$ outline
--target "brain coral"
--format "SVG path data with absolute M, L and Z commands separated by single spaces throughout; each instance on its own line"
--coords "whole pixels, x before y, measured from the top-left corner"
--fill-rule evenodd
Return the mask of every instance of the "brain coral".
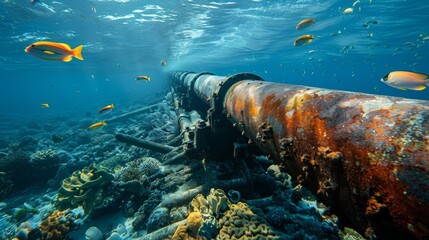
M 55 207 L 60 210 L 64 210 L 70 208 L 82 207 L 86 213 L 90 214 L 94 207 L 102 202 L 104 193 L 103 187 L 112 181 L 113 177 L 106 169 L 93 165 L 89 167 L 85 167 L 82 171 L 77 171 L 73 172 L 72 176 L 63 180 L 63 182 L 54 201 Z
M 225 212 L 223 217 L 218 221 L 218 228 L 220 228 L 220 232 L 216 239 L 279 239 L 269 225 L 259 216 L 253 213 L 246 203 L 239 202 L 236 204 L 231 204 L 229 209 Z

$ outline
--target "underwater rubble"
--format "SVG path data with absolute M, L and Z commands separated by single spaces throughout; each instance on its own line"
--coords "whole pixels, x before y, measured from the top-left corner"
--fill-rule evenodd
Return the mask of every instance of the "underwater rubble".
M 244 101 L 226 99 L 234 108 L 233 114 L 225 114 L 221 97 L 236 83 L 250 77 L 254 80 L 244 86 L 263 86 L 258 76 L 250 74 L 239 74 L 226 78 L 206 73 L 176 72 L 182 84 L 173 85 L 163 100 L 150 104 L 135 104 L 133 109 L 123 109 L 106 120 L 108 125 L 95 131 L 87 131 L 87 127 L 92 121 L 92 115 L 86 112 L 84 116 L 61 116 L 47 121 L 18 124 L 15 120 L 5 119 L 15 131 L 1 128 L 0 151 L 0 210 L 0 239 L 27 240 L 85 239 L 94 240 L 141 239 L 145 240 L 184 239 L 362 239 L 381 239 L 394 233 L 382 229 L 393 225 L 386 213 L 389 202 L 384 201 L 380 192 L 363 193 L 361 202 L 346 193 L 353 190 L 348 188 L 346 175 L 338 164 L 344 162 L 345 166 L 360 167 L 360 162 L 351 164 L 345 161 L 346 154 L 321 145 L 305 148 L 296 139 L 282 138 L 274 142 L 276 125 L 262 123 L 251 129 L 246 128 L 247 120 L 273 113 L 256 114 L 254 108 L 241 108 Z M 365 219 L 351 219 L 346 217 L 361 215 L 360 206 L 354 206 L 354 202 L 365 203 Z M 291 96 L 292 103 L 303 108 L 305 103 Z M 408 236 L 415 230 L 410 224 L 407 233 L 399 229 L 398 233 Z M 425 226 L 419 225 L 414 237 L 424 233 Z M 300 134 L 301 141 L 317 141 L 304 134 Z M 214 91 L 211 98 L 203 91 Z M 290 117 L 296 110 L 282 114 Z M 245 113 L 251 115 L 249 119 L 242 117 Z M 211 83 L 209 88 L 204 81 L 208 79 Z M 422 123 L 418 117 L 415 126 Z M 367 155 L 373 160 L 378 156 Z M 355 212 L 346 212 L 355 207 Z M 361 223 L 369 223 L 362 227 Z
M 182 141 L 198 123 L 202 127 L 201 117 L 178 115 L 168 103 L 171 99 L 149 110 L 117 120 L 114 125 L 95 132 L 82 131 L 72 134 L 66 130 L 68 123 L 60 124 L 56 129 L 64 128 L 64 134 L 53 139 L 48 136 L 55 134 L 49 130 L 33 135 L 25 135 L 19 143 L 9 139 L 0 146 L 0 173 L 0 193 L 3 201 L 0 206 L 0 239 L 48 239 L 88 239 L 93 240 L 110 239 L 316 239 L 363 239 L 358 233 L 348 228 L 341 230 L 338 226 L 338 220 L 306 190 L 286 173 L 284 167 L 273 163 L 267 156 L 248 147 L 239 136 L 233 141 L 225 141 L 225 145 L 218 149 L 219 144 L 203 138 L 199 144 L 205 143 L 202 153 L 197 151 L 185 152 L 184 148 L 190 149 L 191 144 Z M 146 141 L 150 145 L 136 146 L 136 140 Z M 45 123 L 37 129 L 43 128 L 50 123 Z M 165 146 L 157 149 L 156 144 Z M 19 145 L 26 145 L 25 151 Z M 121 134 L 129 138 L 117 137 Z

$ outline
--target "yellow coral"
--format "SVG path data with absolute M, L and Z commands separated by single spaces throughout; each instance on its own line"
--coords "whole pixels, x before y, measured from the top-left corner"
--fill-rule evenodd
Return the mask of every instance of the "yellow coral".
M 253 212 L 248 206 L 247 204 L 240 202 L 236 204 L 231 204 L 230 209 L 225 212 L 223 217 L 219 220 L 218 225 L 220 229 L 219 235 L 219 239 L 279 239 L 270 227 L 265 222 L 262 218 L 255 214 Z
M 202 194 L 198 194 L 195 198 L 193 198 L 188 208 L 190 212 L 195 212 L 208 213 L 209 209 L 209 206 L 207 201 Z
M 183 224 L 182 224 L 178 226 L 173 236 L 172 235 L 172 240 L 187 240 L 188 238 L 188 234 L 186 230 L 187 230 L 187 226 Z
M 201 226 L 202 226 L 203 222 L 203 220 L 200 213 L 198 212 L 192 212 L 188 215 L 187 220 L 187 229 L 191 236 L 193 237 L 197 237 L 198 231 Z
M 104 169 L 94 165 L 90 167 L 86 167 L 81 171 L 77 171 L 73 172 L 72 176 L 63 180 L 62 186 L 59 190 L 54 203 L 56 208 L 60 210 L 82 206 L 86 213 L 90 213 L 94 207 L 102 201 L 104 192 L 102 187 L 113 180 L 113 176 Z
M 42 234 L 42 239 L 49 240 L 57 240 L 66 239 L 66 235 L 68 234 L 71 229 L 72 221 L 71 219 L 67 219 L 66 216 L 69 211 L 65 210 L 67 211 L 57 211 L 53 213 L 41 222 L 39 228 Z
M 219 217 L 220 213 L 226 210 L 231 203 L 225 193 L 222 189 L 215 189 L 211 188 L 210 193 L 207 197 L 207 201 L 211 211 L 215 217 Z

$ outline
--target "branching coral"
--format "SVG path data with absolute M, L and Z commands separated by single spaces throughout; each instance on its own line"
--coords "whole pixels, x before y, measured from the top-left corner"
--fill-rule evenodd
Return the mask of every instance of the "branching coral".
M 113 176 L 105 169 L 94 165 L 90 167 L 86 167 L 81 171 L 74 171 L 71 177 L 64 179 L 61 187 L 58 191 L 54 204 L 57 209 L 62 210 L 70 208 L 75 208 L 82 205 L 84 212 L 90 214 L 93 208 L 102 202 L 105 191 L 103 187 L 108 184 L 113 180 Z
M 31 163 L 35 164 L 54 165 L 58 164 L 61 160 L 58 155 L 56 151 L 52 149 L 47 149 L 49 150 L 40 150 L 34 153 L 31 157 Z
M 141 183 L 145 182 L 145 178 L 149 177 L 156 174 L 157 173 L 161 170 L 161 163 L 157 159 L 150 157 L 141 157 L 127 164 L 127 165 L 124 169 L 121 175 L 121 180 L 125 182 L 128 181 L 133 180 L 137 180 Z

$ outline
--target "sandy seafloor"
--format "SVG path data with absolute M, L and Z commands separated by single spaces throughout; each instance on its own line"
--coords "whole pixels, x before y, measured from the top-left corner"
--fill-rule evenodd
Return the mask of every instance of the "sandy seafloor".
M 355 239 L 362 238 L 352 229 L 339 229 L 337 216 L 327 214 L 328 210 L 314 201 L 314 197 L 298 185 L 292 183 L 290 176 L 279 166 L 272 163 L 264 156 L 254 156 L 247 170 L 273 185 L 265 187 L 270 191 L 257 193 L 257 188 L 251 197 L 242 197 L 240 192 L 232 189 L 225 192 L 207 185 L 208 172 L 224 171 L 220 167 L 206 166 L 203 161 L 191 161 L 176 157 L 182 150 L 176 115 L 166 99 L 153 108 L 140 114 L 118 119 L 101 129 L 90 131 L 86 129 L 99 116 L 90 112 L 78 114 L 60 115 L 43 120 L 1 115 L 0 144 L 0 230 L 0 239 L 130 239 L 239 239 L 246 236 L 250 239 Z M 173 146 L 173 152 L 163 154 L 117 141 L 115 137 L 118 133 Z M 137 102 L 132 108 L 115 111 L 105 116 L 108 120 L 147 106 Z M 225 161 L 222 166 L 229 168 Z

